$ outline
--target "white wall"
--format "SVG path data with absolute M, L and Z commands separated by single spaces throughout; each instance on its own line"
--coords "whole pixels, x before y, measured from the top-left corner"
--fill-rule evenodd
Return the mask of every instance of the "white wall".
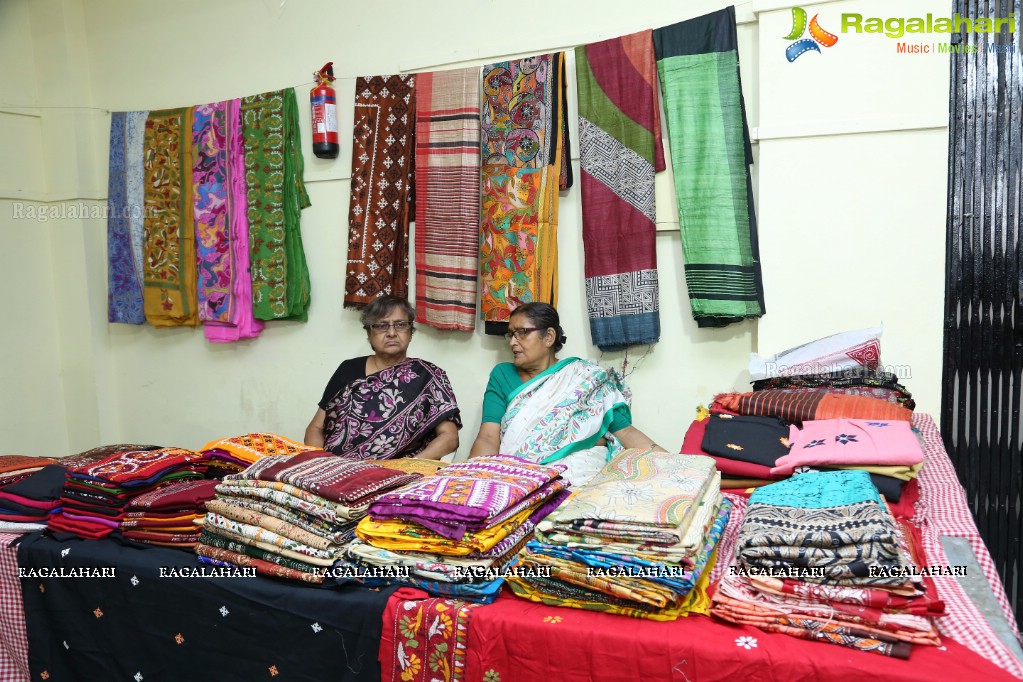
M 34 365 L 61 368 L 48 389 L 36 385 L 32 371 L 12 375 L 10 385 L 33 396 L 67 395 L 66 441 L 69 452 L 120 439 L 198 447 L 210 439 L 253 430 L 273 430 L 298 439 L 335 364 L 368 348 L 354 312 L 342 310 L 350 165 L 351 106 L 355 76 L 477 64 L 576 45 L 678 21 L 724 6 L 725 2 L 646 2 L 626 13 L 612 0 L 552 2 L 529 23 L 495 3 L 461 0 L 441 4 L 404 1 L 384 5 L 287 0 L 155 3 L 101 0 L 16 0 L 0 6 L 29 28 L 29 35 L 0 24 L 28 46 L 38 63 L 16 69 L 18 84 L 31 98 L 68 66 L 77 78 L 72 90 L 39 97 L 38 106 L 77 105 L 123 110 L 184 106 L 306 83 L 324 61 L 336 61 L 343 156 L 333 162 L 309 154 L 307 86 L 298 88 L 311 207 L 303 212 L 302 228 L 312 280 L 313 300 L 308 323 L 271 323 L 260 338 L 226 346 L 206 343 L 201 330 L 140 328 L 105 323 L 105 230 L 102 221 L 66 221 L 49 226 L 57 239 L 20 247 L 45 263 L 53 287 L 44 305 L 31 306 L 19 323 L 57 338 L 51 344 L 21 343 Z M 772 352 L 818 335 L 885 320 L 885 363 L 913 364 L 911 388 L 927 410 L 937 411 L 940 369 L 945 138 L 941 128 L 849 135 L 849 128 L 906 127 L 888 119 L 943 120 L 948 58 L 915 61 L 845 38 L 825 55 L 808 55 L 789 65 L 782 56 L 788 9 L 750 1 L 738 6 L 743 83 L 751 123 L 766 136 L 755 152 L 768 317 L 719 330 L 699 330 L 692 319 L 682 276 L 681 250 L 667 172 L 658 180 L 662 339 L 630 376 L 636 424 L 665 446 L 677 446 L 696 406 L 717 392 L 745 386 L 749 351 Z M 85 109 L 70 114 L 72 161 L 41 141 L 44 166 L 21 175 L 0 175 L 0 189 L 29 187 L 42 199 L 105 198 L 108 115 Z M 475 435 L 486 376 L 494 363 L 508 359 L 503 339 L 420 329 L 411 350 L 448 370 L 463 410 L 462 453 Z M 560 215 L 560 309 L 569 340 L 563 354 L 601 358 L 589 341 L 582 275 L 581 215 L 578 186 L 563 194 Z M 47 455 L 32 430 L 12 424 L 5 448 Z M 877 2 L 821 4 L 822 21 L 848 7 L 878 7 Z M 25 139 L 7 119 L 0 114 L 0 140 Z M 43 132 L 57 125 L 55 114 L 43 109 Z M 0 249 L 21 242 L 0 231 Z M 602 362 L 622 366 L 623 353 L 603 357 Z M 570 76 L 570 110 L 574 132 L 574 78 Z M 902 92 L 896 99 L 884 85 L 888 80 Z M 878 240 L 893 251 L 879 258 Z M 15 405 L 6 389 L 0 407 Z M 843 271 L 856 275 L 854 282 L 834 276 Z M 630 370 L 641 354 L 629 353 Z M 904 2 L 922 12 L 924 2 Z M 908 270 L 907 285 L 894 280 Z M 836 255 L 840 238 L 850 243 Z

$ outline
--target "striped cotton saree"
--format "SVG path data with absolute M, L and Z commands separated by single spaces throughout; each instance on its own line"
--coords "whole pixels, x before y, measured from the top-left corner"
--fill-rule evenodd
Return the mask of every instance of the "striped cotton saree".
M 480 111 L 480 68 L 470 68 L 416 75 L 416 216 L 416 301 L 417 321 L 442 329 L 472 331 L 475 323 L 479 255 Z

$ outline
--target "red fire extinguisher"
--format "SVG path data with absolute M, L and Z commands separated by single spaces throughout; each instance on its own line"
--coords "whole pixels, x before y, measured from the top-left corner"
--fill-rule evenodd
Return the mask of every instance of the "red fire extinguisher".
M 335 91 L 331 84 L 335 79 L 332 66 L 333 62 L 328 62 L 319 71 L 314 73 L 314 78 L 318 79 L 318 84 L 310 91 L 310 98 L 312 121 L 313 149 L 315 155 L 320 158 L 337 158 L 339 151 L 336 100 Z

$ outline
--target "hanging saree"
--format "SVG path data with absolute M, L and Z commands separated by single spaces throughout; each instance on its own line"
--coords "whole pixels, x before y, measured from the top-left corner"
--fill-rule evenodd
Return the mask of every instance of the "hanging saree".
M 560 52 L 484 66 L 481 100 L 482 154 L 480 261 L 482 287 L 481 312 L 487 334 L 504 334 L 510 314 L 519 305 L 533 300 L 557 304 L 557 243 L 558 191 L 571 186 L 567 129 L 567 106 L 565 94 L 565 54 Z
M 234 275 L 228 226 L 229 218 L 227 213 L 228 185 L 227 133 L 228 101 L 194 106 L 191 133 L 193 165 L 192 175 L 197 254 L 199 315 L 201 322 L 215 321 L 223 322 L 231 319 L 231 282 Z
M 416 86 L 416 107 L 415 154 L 417 159 L 415 224 L 416 300 L 417 321 L 442 329 L 472 331 L 475 323 L 479 255 L 480 109 L 480 70 L 473 68 L 418 74 Z
M 145 255 L 143 300 L 146 319 L 155 326 L 196 326 L 199 322 L 197 306 L 195 233 L 193 219 L 192 180 L 191 107 L 150 112 L 146 122 L 144 161 L 145 189 Z
M 297 104 L 293 88 L 243 97 L 241 105 L 243 123 L 253 306 L 255 318 L 261 320 L 284 319 L 306 320 L 310 296 L 310 282 L 300 230 L 301 209 L 311 205 L 303 183 L 303 160 L 300 143 Z
M 415 160 L 416 76 L 408 75 L 357 77 L 355 87 L 355 111 L 349 219 L 349 245 L 346 272 L 344 304 L 345 308 L 361 308 L 380 296 L 391 295 L 406 298 L 408 293 L 408 262 L 409 222 L 415 214 L 414 174 Z
M 579 98 L 580 156 L 586 293 L 592 341 L 603 351 L 619 350 L 631 345 L 655 343 L 660 333 L 657 272 L 654 173 L 665 168 L 661 136 L 656 71 L 651 30 L 579 47 L 575 51 Z
M 249 232 L 244 143 L 241 119 L 241 101 L 237 99 L 197 108 L 193 129 L 193 143 L 195 147 L 196 205 L 196 223 L 198 250 L 200 315 L 207 340 L 214 342 L 228 342 L 257 336 L 264 326 L 253 315 L 249 252 Z
M 515 389 L 509 397 L 508 407 L 501 421 L 501 443 L 499 452 L 512 455 L 543 464 L 557 463 L 567 467 L 562 477 L 576 487 L 591 479 L 610 459 L 611 455 L 620 450 L 620 446 L 608 429 L 615 417 L 624 414 L 631 422 L 631 393 L 615 371 L 578 358 L 566 358 Z M 607 438 L 608 445 L 597 445 L 600 438 Z
M 684 256 L 686 278 L 693 315 L 699 327 L 719 327 L 765 314 L 765 308 L 758 240 L 749 169 L 752 153 L 740 83 L 734 6 L 653 31 L 661 89 L 665 107 Z
M 108 195 L 108 321 L 117 323 L 142 324 L 145 320 L 143 305 L 143 247 L 145 236 L 143 217 L 143 164 L 145 125 L 149 111 L 113 112 L 111 120 Z
M 324 449 L 335 454 L 358 459 L 386 459 L 398 457 L 413 457 L 422 451 L 434 437 L 436 426 L 448 419 L 461 429 L 461 421 L 455 395 L 445 372 L 431 363 L 418 359 L 410 358 L 392 367 L 349 383 L 327 403 L 324 431 L 325 437 Z

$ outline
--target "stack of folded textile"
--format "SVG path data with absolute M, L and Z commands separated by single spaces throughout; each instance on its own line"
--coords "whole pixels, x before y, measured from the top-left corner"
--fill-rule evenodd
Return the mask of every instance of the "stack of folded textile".
M 303 444 L 273 433 L 251 433 L 239 436 L 214 440 L 203 446 L 202 453 L 219 466 L 234 469 L 231 473 L 240 471 L 264 457 L 276 455 L 285 456 L 318 450 L 317 448 Z
M 682 452 L 706 454 L 713 457 L 722 476 L 722 489 L 729 490 L 753 488 L 786 478 L 797 471 L 818 470 L 863 470 L 869 473 L 873 483 L 890 503 L 900 502 L 906 484 L 915 479 L 923 465 L 923 449 L 909 422 L 898 420 L 835 419 L 804 421 L 801 428 L 774 417 L 748 416 L 714 413 L 694 422 L 684 440 Z
M 807 393 L 854 395 L 875 398 L 895 403 L 910 410 L 915 410 L 915 402 L 907 388 L 899 382 L 898 377 L 893 373 L 863 367 L 819 374 L 806 374 L 790 376 L 778 376 L 752 381 L 753 391 L 779 391 L 790 394 Z
M 514 594 L 540 603 L 660 620 L 673 620 L 690 612 L 708 614 L 709 601 L 706 590 L 715 559 L 715 549 L 731 510 L 731 503 L 720 496 L 719 478 L 711 458 L 632 449 L 617 454 L 591 481 L 573 494 L 569 501 L 540 524 L 536 540 L 529 542 L 520 556 L 520 573 L 507 578 Z
M 75 533 L 81 537 L 95 539 L 102 538 L 119 529 L 125 514 L 125 509 L 132 499 L 170 482 L 203 478 L 206 471 L 204 455 L 180 448 L 161 448 L 153 450 L 138 450 L 116 451 L 106 454 L 99 452 L 63 459 L 60 464 L 67 467 L 68 476 L 61 497 L 61 512 L 50 517 L 48 525 L 51 530 Z
M 207 502 L 202 533 L 194 550 L 202 562 L 254 567 L 259 574 L 322 584 L 325 571 L 341 556 L 346 543 L 352 539 L 356 522 L 365 515 L 369 505 L 383 493 L 419 479 L 423 475 L 368 462 L 337 457 L 320 449 L 295 455 L 273 455 L 264 457 L 240 473 L 227 476 L 217 488 L 217 497 Z
M 17 455 L 0 456 L 0 487 L 14 483 L 32 474 L 37 472 L 45 466 L 56 463 L 56 459 L 43 457 L 33 457 Z
M 502 585 L 504 572 L 533 533 L 535 526 L 568 496 L 568 486 L 560 477 L 563 467 L 534 464 L 509 455 L 494 455 L 449 465 L 427 478 L 382 496 L 369 509 L 370 516 L 359 523 L 356 533 L 360 539 L 352 543 L 347 554 L 350 565 L 363 572 L 375 569 L 398 568 L 391 581 L 415 586 L 432 594 L 486 603 L 494 600 Z
M 51 464 L 36 469 L 32 472 L 16 478 L 14 482 L 3 483 L 0 487 L 0 532 L 11 533 L 24 533 L 46 528 L 48 517 L 60 509 L 60 497 L 65 483 L 66 471 L 61 465 Z M 42 459 L 43 462 L 51 462 L 55 460 Z M 1 462 L 10 458 L 0 457 Z
M 199 529 L 194 522 L 203 518 L 205 514 L 205 503 L 215 497 L 218 480 L 187 480 L 164 485 L 132 499 L 126 506 L 126 512 L 121 523 L 122 536 L 137 542 L 192 550 L 199 537 Z
M 900 658 L 908 658 L 912 644 L 935 645 L 941 644 L 932 617 L 943 615 L 945 606 L 934 598 L 933 583 L 919 574 L 920 557 L 910 527 L 895 522 L 867 475 L 864 471 L 808 472 L 758 489 L 751 497 L 737 540 L 735 561 L 722 578 L 713 599 L 712 614 L 729 621 L 812 640 L 823 641 Z

